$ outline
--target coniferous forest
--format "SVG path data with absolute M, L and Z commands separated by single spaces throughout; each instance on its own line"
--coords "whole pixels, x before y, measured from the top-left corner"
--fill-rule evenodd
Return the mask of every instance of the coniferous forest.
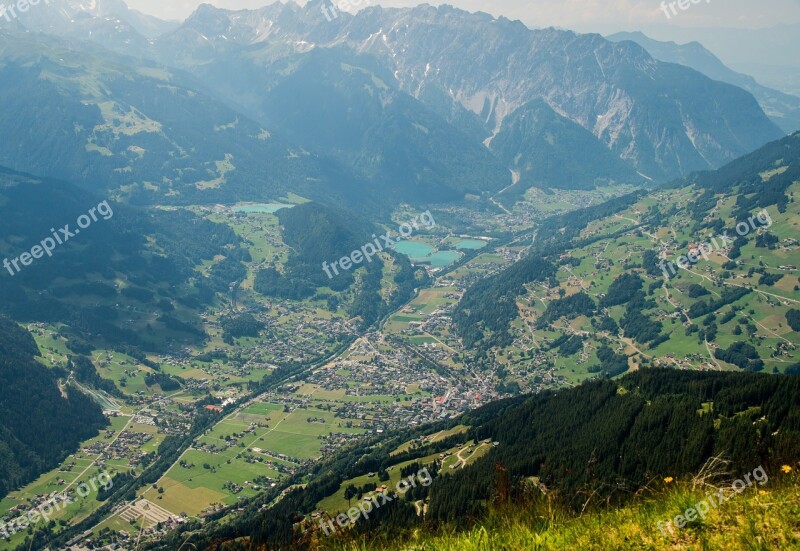
M 0 4 L 0 551 L 100 550 L 139 551 L 445 551 L 542 550 L 647 551 L 800 549 L 800 41 L 800 2 L 596 1 L 450 0 L 446 4 L 381 0 L 10 0 Z M 770 477 L 739 490 L 735 483 L 759 469 Z M 702 513 L 707 494 L 730 496 Z

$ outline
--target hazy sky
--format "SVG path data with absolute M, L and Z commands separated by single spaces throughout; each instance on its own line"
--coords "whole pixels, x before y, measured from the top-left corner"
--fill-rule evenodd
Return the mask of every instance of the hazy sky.
M 482 11 L 521 20 L 532 27 L 558 26 L 585 32 L 604 32 L 674 26 L 687 27 L 724 27 L 761 28 L 783 23 L 800 23 L 800 0 L 694 0 L 700 3 L 694 4 L 689 0 L 681 0 L 690 6 L 684 12 L 676 7 L 677 13 L 668 19 L 661 7 L 661 0 L 450 0 L 446 3 L 471 11 Z M 126 0 L 129 5 L 146 13 L 169 19 L 183 19 L 195 9 L 201 2 L 197 0 Z M 273 3 L 274 0 L 206 0 L 206 2 L 228 9 L 254 8 Z M 369 3 L 387 6 L 412 6 L 423 2 L 415 0 L 361 0 L 363 4 Z M 345 1 L 355 4 L 358 0 L 335 0 L 337 3 Z M 432 4 L 441 4 L 435 0 L 428 0 Z

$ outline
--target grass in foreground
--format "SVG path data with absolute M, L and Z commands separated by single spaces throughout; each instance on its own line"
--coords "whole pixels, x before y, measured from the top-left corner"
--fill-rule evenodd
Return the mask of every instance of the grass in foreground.
M 591 550 L 661 549 L 755 550 L 800 549 L 800 477 L 792 474 L 777 473 L 763 488 L 755 485 L 709 511 L 704 521 L 698 520 L 673 533 L 665 529 L 666 536 L 658 527 L 658 523 L 670 520 L 704 499 L 706 493 L 683 486 L 673 486 L 656 496 L 637 500 L 626 506 L 577 516 L 568 514 L 546 503 L 530 507 L 512 506 L 493 511 L 478 525 L 466 532 L 432 535 L 419 528 L 397 542 L 384 542 L 364 537 L 356 542 L 322 541 L 322 548 L 355 551 L 380 549 L 414 551 L 442 551 L 459 550 L 474 551 L 572 549 Z

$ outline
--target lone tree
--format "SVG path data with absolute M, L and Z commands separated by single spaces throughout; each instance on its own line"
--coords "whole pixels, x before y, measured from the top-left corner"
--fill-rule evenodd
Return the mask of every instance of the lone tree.
M 350 485 L 346 487 L 344 494 L 344 498 L 348 500 L 348 508 L 350 507 L 350 503 L 352 498 L 356 496 L 357 496 L 358 492 L 357 488 L 352 484 L 350 484 Z

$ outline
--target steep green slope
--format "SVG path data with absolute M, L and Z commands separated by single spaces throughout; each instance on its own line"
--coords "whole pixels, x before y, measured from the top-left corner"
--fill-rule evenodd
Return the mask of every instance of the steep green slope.
M 196 328 L 199 307 L 213 300 L 216 291 L 226 291 L 236 276 L 236 268 L 245 253 L 239 246 L 240 240 L 229 228 L 200 219 L 183 210 L 144 210 L 106 201 L 98 196 L 64 182 L 40 178 L 0 168 L 0 257 L 5 260 L 0 277 L 0 310 L 18 321 L 33 321 L 63 324 L 72 349 L 84 353 L 91 348 L 86 341 L 104 342 L 116 348 L 130 346 L 154 349 L 164 346 L 164 335 L 182 340 L 196 340 L 204 334 Z M 227 260 L 218 264 L 207 277 L 196 277 L 195 266 L 222 253 Z
M 458 129 L 413 97 L 400 89 L 396 77 L 372 57 L 357 55 L 343 48 L 315 48 L 310 51 L 273 59 L 274 51 L 258 52 L 242 57 L 240 53 L 222 55 L 212 65 L 203 67 L 200 74 L 225 97 L 243 107 L 257 120 L 266 122 L 309 151 L 320 152 L 346 165 L 370 183 L 373 192 L 379 192 L 383 200 L 400 200 L 417 204 L 461 199 L 467 193 L 479 194 L 498 190 L 511 183 L 509 171 L 482 145 L 481 140 Z
M 779 465 L 796 463 L 800 457 L 800 412 L 793 397 L 800 387 L 800 378 L 781 376 L 776 377 L 747 374 L 703 374 L 665 369 L 661 370 L 641 370 L 618 381 L 589 383 L 566 392 L 548 393 L 530 398 L 518 407 L 494 410 L 501 414 L 479 425 L 473 434 L 476 440 L 490 439 L 502 443 L 494 452 L 476 462 L 474 466 L 442 481 L 432 494 L 429 511 L 431 518 L 455 521 L 474 511 L 477 504 L 490 498 L 497 478 L 494 465 L 500 462 L 508 471 L 510 480 L 515 482 L 533 475 L 578 510 L 583 503 L 582 491 L 591 487 L 600 501 L 620 499 L 646 485 L 655 477 L 671 476 L 678 477 L 697 472 L 711 456 L 724 456 L 731 464 L 732 474 L 738 476 L 760 465 L 776 470 Z
M 608 41 L 619 42 L 627 40 L 635 42 L 647 50 L 655 59 L 671 63 L 675 63 L 690 67 L 713 79 L 735 85 L 753 94 L 766 114 L 785 132 L 792 133 L 800 130 L 800 98 L 759 84 L 753 77 L 735 71 L 724 65 L 722 61 L 697 41 L 684 44 L 654 40 L 639 32 L 621 32 L 607 37 Z
M 79 443 L 96 435 L 106 422 L 98 406 L 89 398 L 73 387 L 62 389 L 57 383 L 57 377 L 65 377 L 66 373 L 56 374 L 33 359 L 40 355 L 38 347 L 29 333 L 4 316 L 0 316 L 0 415 L 0 498 L 4 497 L 8 492 L 30 481 L 42 472 L 53 468 L 77 448 Z
M 368 441 L 330 458 L 315 468 L 305 487 L 292 489 L 266 510 L 258 510 L 269 496 L 247 505 L 245 513 L 233 521 L 208 526 L 192 540 L 201 547 L 249 536 L 251 546 L 277 549 L 351 548 L 354 542 L 369 542 L 370 549 L 428 540 L 428 535 L 469 528 L 494 514 L 526 515 L 519 508 L 547 509 L 565 519 L 586 511 L 609 510 L 630 503 L 636 495 L 649 495 L 666 485 L 662 480 L 689 480 L 715 457 L 725 458 L 704 474 L 706 483 L 722 487 L 727 481 L 753 474 L 760 467 L 768 477 L 777 478 L 783 465 L 796 466 L 800 457 L 800 411 L 794 398 L 800 390 L 800 378 L 745 374 L 696 373 L 647 369 L 615 381 L 600 381 L 565 390 L 490 404 L 450 422 Z M 326 537 L 318 519 L 335 518 L 342 510 L 318 510 L 320 501 L 372 473 L 379 473 L 372 486 L 386 481 L 389 473 L 414 473 L 425 468 L 433 483 L 418 485 L 401 496 L 390 487 L 389 497 L 352 527 Z M 445 469 L 453 449 L 487 448 L 464 468 Z M 460 425 L 470 426 L 469 432 L 442 439 L 426 438 Z M 152 546 L 164 550 L 187 536 L 175 533 L 172 540 Z M 679 500 L 664 501 L 664 511 L 674 507 Z M 501 533 L 486 537 L 504 538 L 503 526 L 493 526 Z M 655 526 L 639 526 L 639 531 L 658 530 Z M 647 522 L 659 515 L 649 514 Z M 185 528 L 196 532 L 197 525 Z
M 566 118 L 559 115 L 542 100 L 534 100 L 518 109 L 504 121 L 504 126 L 491 142 L 490 148 L 509 166 L 520 173 L 519 193 L 532 186 L 547 188 L 582 189 L 592 189 L 597 184 L 606 184 L 614 182 L 629 183 L 643 182 L 645 180 L 586 129 Z M 575 162 L 576 152 L 580 155 L 580 162 Z
M 361 318 L 361 325 L 369 325 L 410 298 L 414 289 L 428 279 L 423 270 L 413 268 L 406 257 L 384 247 L 377 235 L 385 233 L 376 226 L 347 212 L 315 203 L 307 203 L 296 207 L 279 211 L 278 216 L 283 229 L 283 239 L 292 251 L 281 272 L 275 268 L 267 268 L 258 272 L 254 286 L 256 291 L 266 296 L 297 300 L 323 295 L 328 297 L 330 307 L 335 307 L 340 299 L 349 300 L 348 313 L 354 318 Z M 395 287 L 384 301 L 381 295 L 381 281 L 387 266 L 384 259 L 391 259 L 397 271 L 392 278 Z M 349 261 L 349 268 L 340 266 L 340 260 L 345 257 L 352 258 L 355 253 L 357 262 Z M 329 291 L 346 294 L 337 299 Z
M 627 506 L 599 512 L 593 511 L 580 515 L 563 510 L 547 501 L 518 503 L 496 509 L 469 531 L 461 532 L 444 531 L 435 535 L 420 530 L 405 539 L 395 538 L 378 539 L 365 535 L 352 542 L 332 538 L 320 541 L 319 549 L 358 551 L 423 549 L 427 551 L 492 551 L 498 549 L 581 549 L 599 551 L 639 550 L 643 548 L 661 551 L 680 549 L 757 549 L 761 548 L 790 549 L 800 545 L 795 522 L 800 513 L 800 482 L 794 473 L 775 475 L 764 488 L 756 484 L 743 493 L 704 514 L 703 518 L 690 523 L 688 529 L 669 531 L 664 523 L 686 513 L 687 507 L 709 500 L 707 494 L 693 486 L 689 481 L 662 488 L 660 483 L 644 497 Z M 726 488 L 727 494 L 736 494 L 731 488 Z
M 800 248 L 796 238 L 800 209 L 796 200 L 800 191 L 800 133 L 772 143 L 714 172 L 698 173 L 665 189 L 636 193 L 598 206 L 545 220 L 539 227 L 531 254 L 509 269 L 470 288 L 460 302 L 453 319 L 465 344 L 516 374 L 527 377 L 554 369 L 559 377 L 583 378 L 604 371 L 614 375 L 626 370 L 625 355 L 630 367 L 651 364 L 720 369 L 742 369 L 785 372 L 798 362 L 799 335 L 787 320 L 800 302 L 798 271 Z M 546 281 L 536 276 L 542 262 L 550 263 L 555 277 Z M 608 347 L 616 349 L 617 357 L 608 354 Z
M 11 84 L 0 89 L 0 164 L 26 172 L 65 179 L 98 192 L 111 192 L 134 203 L 228 203 L 240 200 L 275 200 L 290 191 L 331 201 L 371 205 L 369 186 L 335 162 L 315 157 L 213 98 L 196 79 L 153 63 L 115 55 L 103 50 L 42 35 L 35 36 L 7 31 L 0 33 L 0 80 Z

